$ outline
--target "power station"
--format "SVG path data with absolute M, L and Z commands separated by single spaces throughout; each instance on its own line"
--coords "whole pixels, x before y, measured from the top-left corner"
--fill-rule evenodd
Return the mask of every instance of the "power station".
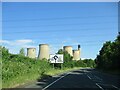
M 45 58 L 46 59 L 48 60 L 49 58 L 50 52 L 49 54 L 50 50 L 49 45 L 47 44 L 39 44 L 38 58 L 39 59 L 41 60 Z M 80 45 L 78 45 L 78 49 L 77 50 L 73 50 L 72 46 L 65 46 L 64 45 L 63 50 L 68 52 L 73 58 L 73 60 L 80 60 Z M 30 58 L 36 58 L 36 48 L 27 48 L 27 56 Z
M 47 44 L 40 44 L 39 47 L 38 59 L 42 60 L 44 58 L 49 59 L 49 45 Z
M 78 50 L 74 50 L 73 51 L 72 46 L 65 46 L 63 47 L 64 51 L 67 51 L 73 58 L 73 60 L 80 60 L 80 45 L 78 45 Z
M 36 48 L 27 48 L 27 57 L 32 58 L 36 58 Z
M 72 47 L 73 46 L 65 46 L 63 47 L 64 51 L 66 51 L 72 56 L 73 56 Z
M 80 51 L 78 50 L 73 50 L 73 60 L 80 60 Z

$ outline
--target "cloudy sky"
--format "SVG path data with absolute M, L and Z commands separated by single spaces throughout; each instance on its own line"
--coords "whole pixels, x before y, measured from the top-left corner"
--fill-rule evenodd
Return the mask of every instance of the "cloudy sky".
M 116 37 L 118 33 L 118 3 L 116 2 L 107 3 L 109 2 L 96 3 L 98 2 L 90 3 L 82 3 L 84 2 L 78 3 L 72 3 L 74 2 L 68 3 L 44 3 L 40 2 L 35 3 L 31 2 L 21 2 L 23 3 L 18 2 L 6 3 L 5 2 L 1 5 L 3 5 L 2 10 L 3 18 L 3 31 L 2 33 L 3 37 L 1 41 L 2 45 L 8 47 L 11 53 L 19 53 L 20 48 L 25 48 L 25 50 L 29 47 L 36 47 L 38 52 L 38 45 L 41 44 L 46 43 L 50 45 L 50 53 L 53 54 L 56 52 L 65 45 L 69 45 L 73 46 L 73 49 L 77 49 L 77 45 L 80 44 L 81 46 L 81 58 L 95 58 L 98 52 L 102 46 L 104 42 L 109 40 L 113 41 Z

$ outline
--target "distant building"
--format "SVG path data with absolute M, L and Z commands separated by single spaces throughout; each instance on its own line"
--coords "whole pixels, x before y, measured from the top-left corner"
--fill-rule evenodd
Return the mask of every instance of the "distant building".
M 27 56 L 30 58 L 36 58 L 36 48 L 27 48 Z
M 39 47 L 38 59 L 42 60 L 42 59 L 46 58 L 44 59 L 49 59 L 49 45 L 47 44 L 40 44 Z

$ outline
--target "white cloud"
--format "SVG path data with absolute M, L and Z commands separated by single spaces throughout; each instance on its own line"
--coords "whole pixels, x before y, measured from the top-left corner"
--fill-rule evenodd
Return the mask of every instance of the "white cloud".
M 20 46 L 27 45 L 35 42 L 32 41 L 34 40 L 26 39 L 21 39 L 23 40 L 19 40 L 9 41 L 9 45 L 14 46 Z
M 0 40 L 0 43 L 4 44 L 2 43 L 6 44 L 9 44 L 10 42 L 6 40 Z
M 32 44 L 34 44 L 34 41 L 29 39 L 21 39 L 19 40 L 14 40 L 10 41 L 6 40 L 0 40 L 0 43 L 2 43 L 2 45 L 9 49 L 10 53 L 14 53 L 15 54 L 19 53 L 19 49 L 23 48 L 27 49 L 25 48 L 35 47 L 36 49 L 36 46 Z
M 33 40 L 27 39 L 24 39 L 20 40 L 11 41 L 5 40 L 0 40 L 0 43 L 4 44 L 15 45 L 20 45 L 27 44 L 34 43 Z
M 23 44 L 32 43 L 33 41 L 29 39 L 25 39 L 21 40 L 16 40 L 16 43 L 22 43 Z

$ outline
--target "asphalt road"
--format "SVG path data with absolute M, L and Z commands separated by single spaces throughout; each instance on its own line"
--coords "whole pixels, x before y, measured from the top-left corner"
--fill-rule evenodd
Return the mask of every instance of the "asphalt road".
M 79 69 L 81 70 L 77 70 L 69 72 L 59 75 L 51 77 L 52 76 L 47 76 L 50 78 L 45 78 L 34 83 L 26 86 L 23 88 L 38 88 L 44 90 L 53 90 L 53 89 L 57 90 L 72 89 L 70 90 L 79 89 L 90 89 L 105 90 L 120 90 L 120 77 L 118 76 L 102 73 L 94 69 Z

